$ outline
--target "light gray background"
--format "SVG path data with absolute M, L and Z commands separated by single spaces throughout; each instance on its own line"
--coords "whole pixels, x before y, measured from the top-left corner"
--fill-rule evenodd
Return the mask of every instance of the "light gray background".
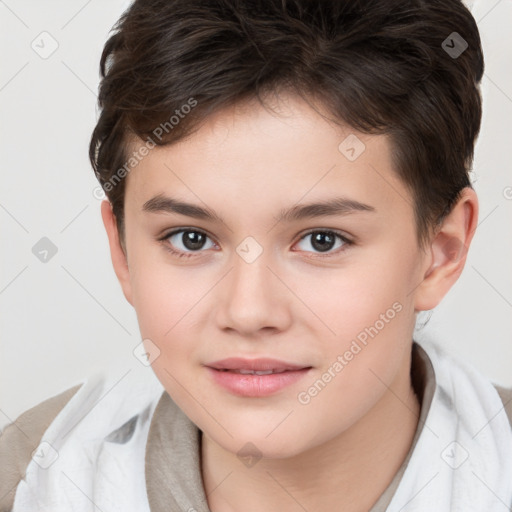
M 0 291 L 0 427 L 12 421 L 25 409 L 75 384 L 94 371 L 107 369 L 122 376 L 129 368 L 143 367 L 131 352 L 141 342 L 134 310 L 125 300 L 115 276 L 100 215 L 100 202 L 92 192 L 98 186 L 87 157 L 88 143 L 97 117 L 96 98 L 99 57 L 111 27 L 130 2 L 125 0 L 54 1 L 0 0 L 0 39 L 2 54 L 0 69 L 0 130 L 1 163 L 0 212 L 1 240 Z M 512 236 L 512 178 L 510 153 L 512 145 L 512 30 L 512 0 L 478 0 L 468 3 L 479 24 L 486 60 L 486 73 L 483 81 L 484 115 L 481 136 L 477 145 L 473 178 L 480 201 L 480 222 L 461 278 L 433 314 L 427 326 L 416 336 L 437 339 L 453 353 L 465 358 L 496 382 L 512 387 Z M 46 264 L 35 257 L 31 248 L 43 237 L 48 237 L 59 250 Z M 46 30 L 59 45 L 50 57 L 43 59 L 30 45 L 39 45 L 39 52 L 51 50 L 50 36 L 39 36 Z

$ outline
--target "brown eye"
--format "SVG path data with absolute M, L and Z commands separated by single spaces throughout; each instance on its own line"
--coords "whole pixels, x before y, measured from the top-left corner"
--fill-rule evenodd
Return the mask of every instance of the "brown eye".
M 301 249 L 307 252 L 312 252 L 307 249 L 308 245 L 313 248 L 313 252 L 323 253 L 332 252 L 337 253 L 341 251 L 333 251 L 333 249 L 338 249 L 343 250 L 352 243 L 352 242 L 342 235 L 333 231 L 327 230 L 312 230 L 302 237 L 300 241 L 303 245 Z
M 189 256 L 185 253 L 201 252 L 201 250 L 211 248 L 214 244 L 210 241 L 211 245 L 208 246 L 209 237 L 204 232 L 191 229 L 179 229 L 181 230 L 176 230 L 164 236 L 161 240 L 164 241 L 172 252 L 183 253 L 184 256 Z

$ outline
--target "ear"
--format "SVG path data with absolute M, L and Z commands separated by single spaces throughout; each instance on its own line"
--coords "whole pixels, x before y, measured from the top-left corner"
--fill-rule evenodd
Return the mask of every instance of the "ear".
M 101 204 L 101 213 L 103 221 L 107 234 L 109 243 L 112 262 L 114 270 L 122 288 L 125 297 L 129 303 L 133 306 L 131 294 L 131 285 L 127 257 L 121 245 L 115 217 L 112 210 L 111 203 L 107 200 L 103 200 Z
M 420 311 L 434 309 L 458 279 L 465 265 L 468 250 L 477 226 L 478 210 L 478 200 L 475 191 L 469 187 L 465 187 L 462 192 L 460 198 L 452 210 L 445 218 L 429 245 L 427 252 L 428 256 L 425 260 L 425 269 L 422 283 L 415 289 L 415 310 Z

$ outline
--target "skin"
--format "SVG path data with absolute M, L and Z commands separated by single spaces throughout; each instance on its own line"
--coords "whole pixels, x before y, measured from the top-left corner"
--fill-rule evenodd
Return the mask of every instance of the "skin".
M 409 378 L 412 337 L 417 312 L 435 308 L 458 278 L 465 264 L 466 251 L 447 251 L 445 247 L 468 248 L 477 224 L 478 204 L 475 192 L 468 188 L 424 250 L 418 247 L 411 195 L 394 172 L 387 136 L 369 136 L 329 122 L 300 98 L 284 94 L 271 113 L 252 101 L 214 113 L 191 137 L 170 146 L 154 148 L 127 176 L 125 203 L 126 255 L 122 248 L 109 202 L 102 202 L 102 215 L 109 241 L 113 265 L 126 298 L 135 309 L 143 339 L 149 339 L 161 351 L 151 366 L 173 400 L 202 431 L 202 477 L 212 512 L 304 511 L 336 510 L 353 511 L 369 510 L 389 484 L 406 456 L 418 424 L 420 407 Z M 313 368 L 305 378 L 266 398 L 239 397 L 216 385 L 203 365 L 231 356 L 275 358 Z M 296 397 L 322 377 L 362 330 L 373 325 L 396 301 L 403 307 L 332 380 L 305 405 Z M 275 223 L 281 209 L 341 195 L 371 205 L 376 211 Z M 225 222 L 196 219 L 178 214 L 142 212 L 143 203 L 162 193 L 215 211 Z M 348 245 L 337 239 L 325 256 L 304 232 L 310 229 L 338 231 L 355 243 Z M 194 251 L 183 244 L 182 233 L 162 241 L 157 240 L 174 228 L 187 228 L 206 233 L 204 247 Z M 367 147 L 352 163 L 337 148 L 349 134 L 355 134 Z M 253 237 L 264 251 L 249 264 L 235 250 L 247 236 Z M 262 457 L 249 468 L 236 454 L 249 441 Z M 165 243 L 192 256 L 179 258 L 165 249 Z

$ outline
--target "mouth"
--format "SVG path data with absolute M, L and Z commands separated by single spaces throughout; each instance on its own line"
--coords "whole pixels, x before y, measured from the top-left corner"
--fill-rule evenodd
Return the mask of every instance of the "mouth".
M 227 372 L 238 373 L 244 375 L 266 375 L 282 373 L 290 370 L 283 369 L 281 370 L 256 370 L 236 369 L 219 369 L 217 370 L 223 372 Z
M 249 374 L 256 372 L 260 374 L 281 373 L 287 371 L 294 371 L 306 368 L 310 368 L 311 366 L 292 363 L 270 358 L 265 358 L 249 359 L 236 357 L 232 357 L 214 362 L 207 365 L 209 367 L 221 371 L 226 371 L 239 372 Z
M 312 367 L 268 358 L 253 359 L 235 358 L 230 358 L 205 365 L 216 384 L 236 395 L 247 397 L 262 397 L 274 394 L 286 387 L 291 385 L 304 377 Z

